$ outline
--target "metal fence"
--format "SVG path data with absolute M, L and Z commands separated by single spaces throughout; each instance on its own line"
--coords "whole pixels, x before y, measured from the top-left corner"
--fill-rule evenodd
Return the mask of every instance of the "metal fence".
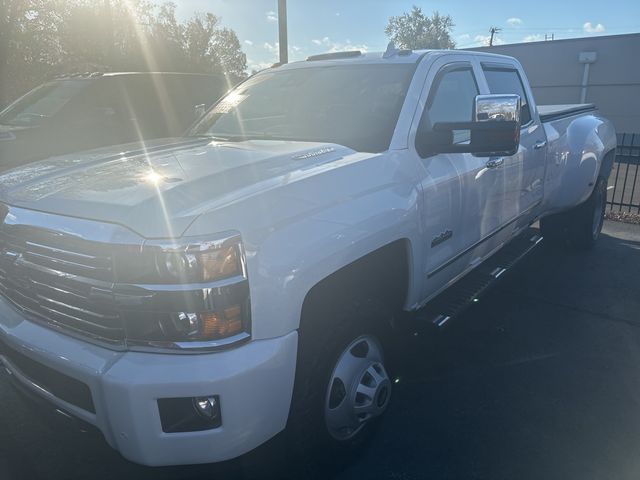
M 635 213 L 640 214 L 640 134 L 618 134 L 618 146 L 612 172 L 609 178 L 608 191 L 608 202 L 609 210 L 622 212 Z

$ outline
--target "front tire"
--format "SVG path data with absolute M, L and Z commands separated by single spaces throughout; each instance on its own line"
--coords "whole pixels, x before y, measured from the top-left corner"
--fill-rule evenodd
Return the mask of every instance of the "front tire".
M 390 338 L 391 313 L 379 302 L 368 299 L 360 302 L 355 302 L 330 314 L 330 309 L 305 320 L 301 328 L 297 372 L 287 432 L 289 451 L 294 453 L 295 459 L 316 472 L 331 466 L 338 468 L 364 446 L 373 434 L 379 420 L 389 405 L 392 383 L 385 361 L 384 342 Z

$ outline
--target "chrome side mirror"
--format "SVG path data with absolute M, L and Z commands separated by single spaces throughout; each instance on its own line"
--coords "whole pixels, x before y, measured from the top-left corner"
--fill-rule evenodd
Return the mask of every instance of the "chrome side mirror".
M 473 121 L 453 122 L 440 122 L 433 124 L 430 130 L 422 133 L 416 139 L 416 147 L 421 157 L 441 153 L 470 153 L 482 157 L 514 155 L 518 150 L 520 138 L 520 113 L 521 101 L 519 95 L 477 95 L 474 100 Z M 458 131 L 464 133 L 463 137 L 469 141 L 456 141 Z
M 520 122 L 521 100 L 519 95 L 479 95 L 475 97 L 474 120 L 477 122 L 493 122 L 495 121 Z

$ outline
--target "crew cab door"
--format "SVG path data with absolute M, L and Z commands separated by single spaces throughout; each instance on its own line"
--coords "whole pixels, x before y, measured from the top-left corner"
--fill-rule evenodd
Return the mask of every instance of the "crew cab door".
M 501 228 L 507 220 L 504 207 L 506 186 L 505 170 L 500 162 L 493 158 L 481 158 L 468 153 L 432 153 L 420 141 L 436 122 L 467 122 L 472 120 L 475 97 L 483 92 L 478 81 L 479 65 L 471 55 L 446 55 L 436 60 L 427 74 L 425 86 L 420 101 L 422 108 L 415 114 L 410 145 L 424 171 L 421 183 L 422 199 L 420 215 L 423 246 L 423 297 L 425 301 L 452 280 L 493 251 L 501 241 Z M 460 131 L 453 137 L 456 143 L 469 142 L 469 131 Z
M 524 87 L 529 84 L 520 69 L 513 63 L 490 60 L 490 62 L 481 62 L 482 71 L 490 94 L 518 94 L 521 99 L 521 122 L 520 145 L 518 152 L 514 156 L 504 158 L 505 190 L 505 213 L 508 218 L 517 219 L 513 222 L 516 227 L 519 219 L 523 225 L 531 218 L 531 212 L 541 201 L 543 197 L 543 182 L 546 157 L 546 135 L 538 117 L 537 110 L 533 104 L 530 89 Z

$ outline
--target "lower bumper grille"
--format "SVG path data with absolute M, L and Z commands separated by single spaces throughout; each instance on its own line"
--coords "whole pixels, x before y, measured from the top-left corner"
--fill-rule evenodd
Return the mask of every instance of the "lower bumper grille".
M 36 385 L 56 397 L 91 413 L 95 413 L 95 408 L 91 392 L 88 386 L 82 382 L 59 372 L 35 361 L 25 355 L 10 347 L 6 343 L 0 339 L 0 356 L 4 356 L 19 372 Z

